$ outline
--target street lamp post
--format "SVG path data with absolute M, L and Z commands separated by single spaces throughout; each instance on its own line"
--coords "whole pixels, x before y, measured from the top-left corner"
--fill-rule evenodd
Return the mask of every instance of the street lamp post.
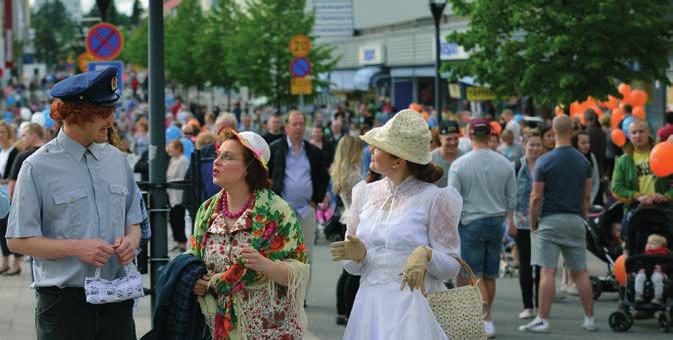
M 433 16 L 435 28 L 435 69 L 434 94 L 435 108 L 437 112 L 437 117 L 439 123 L 442 119 L 442 110 L 441 106 L 442 102 L 441 93 L 442 95 L 441 89 L 440 60 L 440 37 L 439 24 L 446 4 L 446 0 L 429 0 L 429 5 Z

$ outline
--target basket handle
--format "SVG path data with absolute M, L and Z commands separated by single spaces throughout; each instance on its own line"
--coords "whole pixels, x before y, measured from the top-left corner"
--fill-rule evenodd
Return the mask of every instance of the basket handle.
M 467 273 L 469 282 L 471 286 L 477 285 L 479 280 L 474 273 L 469 265 L 461 258 L 457 256 L 452 256 L 460 265 L 465 271 Z

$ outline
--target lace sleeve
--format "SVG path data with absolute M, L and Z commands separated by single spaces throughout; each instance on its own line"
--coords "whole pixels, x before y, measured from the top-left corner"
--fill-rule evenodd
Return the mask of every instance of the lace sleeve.
M 352 200 L 350 209 L 348 209 L 348 216 L 346 216 L 346 223 L 347 227 L 346 236 L 350 235 L 355 236 L 357 232 L 357 228 L 359 223 L 359 214 L 362 206 L 365 200 L 366 182 L 362 181 L 352 188 Z M 351 261 L 343 261 L 344 270 L 353 275 L 362 275 L 362 269 L 364 264 L 368 262 L 366 257 L 362 263 Z
M 428 231 L 430 245 L 432 249 L 432 260 L 427 264 L 428 272 L 437 278 L 442 280 L 446 280 L 455 276 L 460 266 L 453 256 L 460 256 L 460 239 L 458 231 L 458 227 L 461 216 L 463 202 L 461 197 L 455 189 L 448 187 L 442 189 L 435 197 L 431 205 L 430 211 Z
M 359 213 L 364 200 L 365 191 L 366 187 L 366 182 L 362 181 L 353 187 L 352 192 L 352 199 L 350 207 L 347 211 L 346 221 L 347 229 L 346 235 L 356 235 L 357 229 L 359 222 Z

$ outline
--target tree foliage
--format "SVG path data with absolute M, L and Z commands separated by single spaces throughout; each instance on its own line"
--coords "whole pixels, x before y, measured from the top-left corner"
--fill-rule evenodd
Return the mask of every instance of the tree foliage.
M 442 66 L 455 78 L 468 75 L 476 77 L 476 81 L 489 86 L 500 96 L 519 95 L 531 95 L 539 102 L 551 104 L 561 103 L 568 104 L 576 100 L 582 101 L 589 96 L 605 99 L 608 94 L 617 95 L 616 84 L 635 80 L 668 82 L 665 72 L 669 67 L 668 56 L 672 46 L 673 21 L 669 19 L 673 9 L 670 1 L 648 0 L 550 0 L 449 0 L 455 12 L 470 19 L 470 26 L 467 31 L 451 33 L 446 39 L 464 47 L 470 54 L 469 60 Z
M 118 12 L 115 5 L 113 0 L 108 7 L 106 11 L 106 18 L 105 22 L 120 27 L 131 27 L 131 17 L 123 13 Z M 89 12 L 85 16 L 89 17 L 93 17 L 100 18 L 102 17 L 98 6 L 94 5 Z
M 132 11 L 130 18 L 130 21 L 131 27 L 137 27 L 140 23 L 141 25 L 141 17 L 144 11 L 144 10 L 140 2 L 140 0 L 134 0 Z
M 237 30 L 235 26 L 236 19 L 240 13 L 237 8 L 236 3 L 232 0 L 219 0 L 209 13 L 205 14 L 205 22 L 203 26 L 202 34 L 196 37 L 195 45 L 193 50 L 197 61 L 194 66 L 199 74 L 204 75 L 204 81 L 208 82 L 212 86 L 221 86 L 229 89 L 235 86 L 235 72 L 233 72 L 235 66 L 230 62 L 237 52 L 232 47 L 231 41 Z
M 80 39 L 75 22 L 71 19 L 69 15 L 63 15 L 67 13 L 63 4 L 60 0 L 50 1 L 45 3 L 33 13 L 31 18 L 32 26 L 35 31 L 35 38 L 33 42 L 36 50 L 36 58 L 51 67 L 60 61 L 74 55 L 75 39 Z
M 237 52 L 231 57 L 231 61 L 237 74 L 239 84 L 247 86 L 255 93 L 267 95 L 276 103 L 290 103 L 294 101 L 290 94 L 290 80 L 289 65 L 293 57 L 289 51 L 289 41 L 296 34 L 310 35 L 314 22 L 314 17 L 312 13 L 305 13 L 305 0 L 246 0 L 247 11 L 239 14 L 238 22 L 235 26 L 237 30 L 232 39 L 232 49 Z M 307 58 L 312 62 L 311 74 L 315 76 L 320 73 L 328 71 L 336 65 L 336 60 L 330 56 L 333 49 L 324 45 L 314 46 Z M 314 76 L 314 86 L 326 86 L 319 81 Z
M 165 21 L 165 65 L 167 80 L 175 82 L 188 87 L 193 86 L 201 87 L 204 83 L 204 77 L 202 73 L 198 72 L 197 64 L 203 61 L 198 59 L 195 50 L 195 45 L 203 31 L 204 23 L 204 18 L 202 10 L 197 0 L 183 0 L 179 6 L 175 17 L 167 17 Z
M 146 68 L 148 65 L 148 19 L 144 18 L 136 28 L 129 32 L 128 30 L 123 30 L 124 34 L 124 47 L 121 54 L 120 59 L 127 63 L 128 63 Z

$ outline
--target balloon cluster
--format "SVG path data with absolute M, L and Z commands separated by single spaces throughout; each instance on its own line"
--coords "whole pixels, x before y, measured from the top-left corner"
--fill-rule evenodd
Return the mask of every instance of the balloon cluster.
M 647 114 L 644 107 L 648 100 L 648 96 L 645 91 L 638 89 L 632 89 L 630 85 L 622 83 L 618 87 L 618 91 L 622 96 L 621 100 L 612 96 L 608 96 L 608 101 L 599 103 L 604 107 L 612 110 L 610 121 L 612 130 L 611 137 L 612 142 L 617 146 L 622 147 L 626 144 L 628 136 L 628 129 L 634 119 L 642 120 L 646 120 Z M 628 116 L 624 108 L 625 104 L 631 106 L 631 115 Z

